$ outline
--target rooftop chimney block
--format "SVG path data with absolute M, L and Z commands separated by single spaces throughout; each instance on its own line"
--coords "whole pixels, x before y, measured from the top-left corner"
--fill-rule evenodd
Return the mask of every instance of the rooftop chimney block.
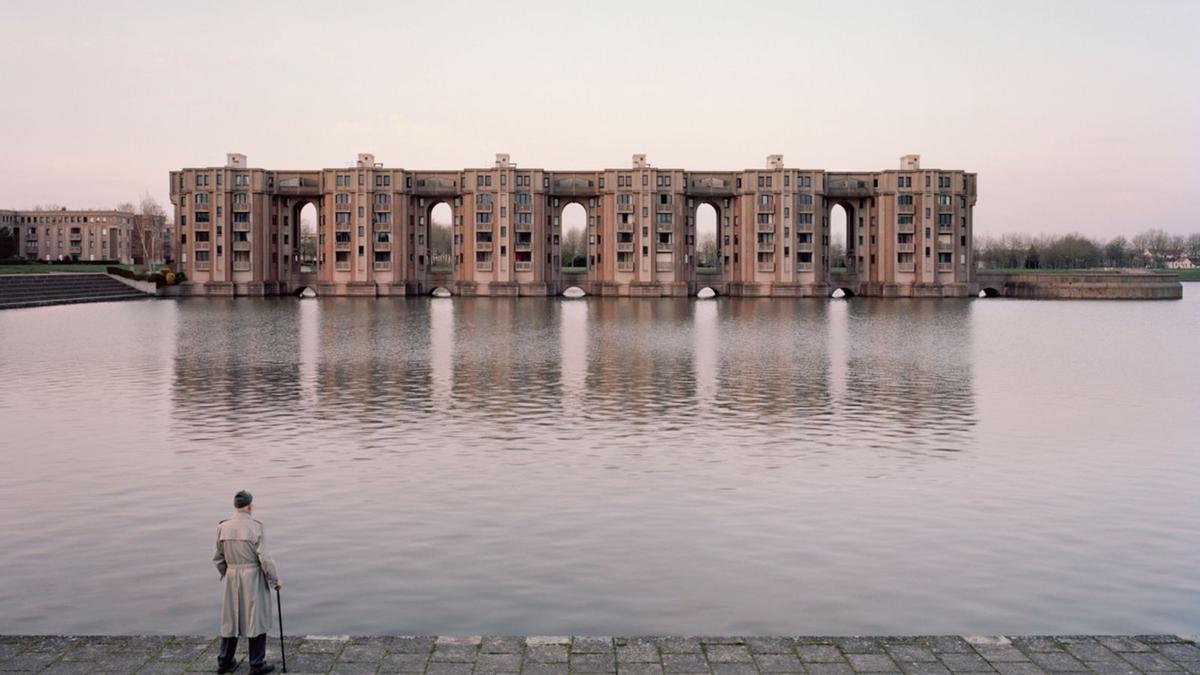
M 238 153 L 227 153 L 227 161 L 226 168 L 245 169 L 247 166 L 247 160 L 246 155 Z
M 901 168 L 903 170 L 920 170 L 920 154 L 908 154 L 910 155 L 905 155 L 900 158 Z

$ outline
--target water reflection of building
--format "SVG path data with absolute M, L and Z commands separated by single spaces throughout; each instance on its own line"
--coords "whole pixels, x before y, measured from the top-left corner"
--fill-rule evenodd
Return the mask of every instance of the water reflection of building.
M 719 361 L 718 400 L 723 411 L 729 414 L 758 416 L 764 426 L 783 426 L 802 434 L 814 430 L 811 421 L 829 415 L 832 411 L 829 389 L 829 346 L 825 330 L 829 303 L 822 300 L 803 299 L 779 302 L 761 299 L 749 299 L 721 304 L 720 318 L 722 351 Z
M 856 434 L 873 436 L 873 442 L 890 450 L 913 453 L 967 450 L 976 421 L 972 355 L 971 305 L 967 300 L 883 302 L 866 299 L 859 303 L 841 303 L 835 309 L 846 314 L 846 321 L 830 324 L 845 330 L 844 334 L 830 334 L 830 340 L 844 342 L 846 354 L 844 396 L 836 400 L 843 443 L 853 444 Z M 882 439 L 878 436 L 881 425 L 887 429 Z
M 175 359 L 173 404 L 178 431 L 228 447 L 288 440 L 301 432 L 363 448 L 408 449 L 440 444 L 467 429 L 502 446 L 550 440 L 586 447 L 606 443 L 691 443 L 731 448 L 752 429 L 752 445 L 820 451 L 880 450 L 918 453 L 969 448 L 975 417 L 968 301 L 862 301 L 835 303 L 811 299 L 732 299 L 698 303 L 683 299 L 543 301 L 497 298 L 378 301 L 354 298 L 333 298 L 299 303 L 221 301 L 192 306 L 180 313 Z

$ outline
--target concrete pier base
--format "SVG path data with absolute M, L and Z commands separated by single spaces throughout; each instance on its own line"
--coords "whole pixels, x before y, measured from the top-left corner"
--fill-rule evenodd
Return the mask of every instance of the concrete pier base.
M 285 643 L 289 673 L 379 673 L 400 672 L 425 675 L 487 675 L 492 674 L 569 675 L 574 673 L 664 675 L 691 673 L 717 675 L 760 675 L 789 673 L 813 675 L 993 673 L 1031 675 L 1059 672 L 1126 673 L 1200 673 L 1200 649 L 1193 638 L 1170 635 L 1114 636 L 1061 636 L 783 637 L 707 637 L 401 636 L 354 637 L 346 636 L 287 637 Z M 0 672 L 59 672 L 180 673 L 216 670 L 217 640 L 211 637 L 181 636 L 0 636 Z M 268 641 L 267 661 L 280 665 L 279 642 L 273 634 Z M 246 640 L 238 646 L 244 660 Z M 249 672 L 244 662 L 238 672 Z

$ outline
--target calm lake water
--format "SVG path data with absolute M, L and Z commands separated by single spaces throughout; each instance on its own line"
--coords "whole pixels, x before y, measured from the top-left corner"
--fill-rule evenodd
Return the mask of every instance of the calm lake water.
M 1200 288 L 1190 286 L 1183 301 L 826 300 L 282 299 L 207 299 L 71 306 L 1 312 L 0 469 L 0 633 L 215 633 L 221 588 L 210 560 L 215 529 L 238 488 L 252 491 L 283 579 L 286 626 L 293 633 L 736 634 L 1198 632 L 1200 617 Z

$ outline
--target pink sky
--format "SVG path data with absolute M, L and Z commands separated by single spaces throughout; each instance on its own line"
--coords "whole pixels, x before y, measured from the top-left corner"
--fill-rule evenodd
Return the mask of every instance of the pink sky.
M 1200 183 L 1200 87 L 1200 2 L 772 2 L 750 3 L 689 2 L 363 3 L 344 10 L 339 2 L 0 3 L 0 83 L 0 209 L 52 202 L 74 207 L 108 207 L 150 191 L 166 204 L 169 169 L 221 164 L 227 151 L 246 152 L 253 167 L 310 168 L 350 165 L 358 152 L 372 152 L 388 166 L 443 169 L 490 165 L 495 152 L 509 152 L 519 165 L 564 169 L 626 166 L 632 153 L 645 152 L 655 166 L 700 169 L 761 167 L 767 154 L 784 153 L 787 166 L 835 170 L 896 168 L 899 155 L 920 152 L 924 166 L 968 169 L 980 173 L 977 232 L 1081 232 L 1102 237 L 1156 227 L 1178 232 L 1200 231 L 1188 201 Z

